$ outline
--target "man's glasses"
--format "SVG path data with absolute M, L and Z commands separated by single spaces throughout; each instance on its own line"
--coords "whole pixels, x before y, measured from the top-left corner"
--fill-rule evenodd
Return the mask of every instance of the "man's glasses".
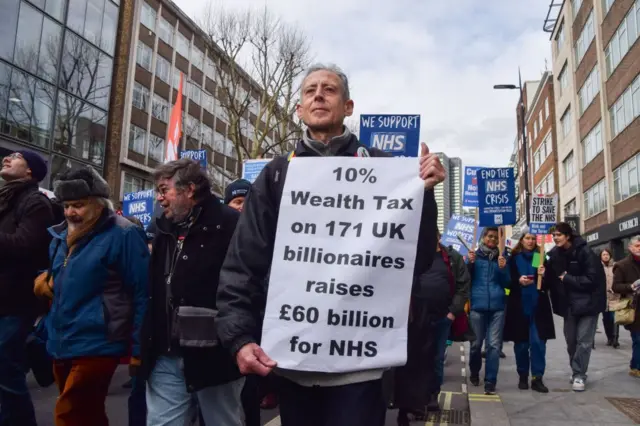
M 23 158 L 22 154 L 18 153 L 13 153 L 5 157 L 6 158 L 13 160 L 14 159 L 23 159 Z

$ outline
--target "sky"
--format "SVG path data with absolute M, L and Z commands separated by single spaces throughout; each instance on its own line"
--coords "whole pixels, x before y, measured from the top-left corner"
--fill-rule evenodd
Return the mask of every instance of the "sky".
M 443 152 L 450 157 L 460 157 L 465 165 L 506 166 L 513 151 L 513 142 L 517 132 L 515 111 L 519 95 L 517 90 L 493 90 L 493 84 L 517 84 L 519 66 L 524 80 L 539 80 L 546 68 L 551 69 L 551 45 L 548 34 L 542 30 L 550 0 L 283 0 L 214 0 L 214 5 L 230 9 L 267 8 L 288 23 L 296 26 L 308 36 L 314 62 L 334 63 L 344 70 L 350 79 L 351 96 L 355 104 L 355 123 L 359 114 L 421 114 L 421 140 L 427 143 L 432 152 Z M 197 21 L 212 0 L 174 0 L 185 13 Z

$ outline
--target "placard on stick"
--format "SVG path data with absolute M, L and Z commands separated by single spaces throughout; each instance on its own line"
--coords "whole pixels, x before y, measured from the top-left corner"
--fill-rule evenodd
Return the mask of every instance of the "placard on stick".
M 533 195 L 531 199 L 530 214 L 531 218 L 530 223 L 530 232 L 535 235 L 545 235 L 549 233 L 551 228 L 556 224 L 558 199 L 557 194 L 550 195 Z

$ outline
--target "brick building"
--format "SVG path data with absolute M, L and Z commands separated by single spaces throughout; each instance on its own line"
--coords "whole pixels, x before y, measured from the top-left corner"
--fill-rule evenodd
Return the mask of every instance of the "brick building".
M 575 216 L 585 238 L 594 249 L 609 247 L 613 249 L 615 259 L 625 255 L 628 238 L 640 232 L 640 119 L 640 45 L 637 41 L 640 35 L 640 0 L 565 0 L 561 5 L 551 33 L 553 68 L 557 88 L 555 92 L 558 156 L 558 168 L 561 172 L 559 188 L 564 217 Z

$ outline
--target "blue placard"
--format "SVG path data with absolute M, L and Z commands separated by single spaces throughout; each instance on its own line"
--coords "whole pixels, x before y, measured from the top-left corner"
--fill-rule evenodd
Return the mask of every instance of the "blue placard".
M 474 244 L 473 238 L 475 221 L 474 217 L 469 217 L 453 214 L 449 220 L 447 228 L 441 238 L 441 244 L 445 246 L 451 246 L 463 256 L 468 255 L 468 249 L 461 242 L 458 238 L 458 235 L 466 243 L 469 248 L 473 248 Z M 482 234 L 482 228 L 478 226 L 477 235 L 477 242 Z
M 155 191 L 152 189 L 148 190 L 124 194 L 123 207 L 123 216 L 132 216 L 140 220 L 146 231 L 146 229 L 152 220 L 154 208 L 155 196 Z
M 477 175 L 477 171 L 482 167 L 465 167 L 464 185 L 463 194 L 463 207 L 477 208 L 479 204 L 478 199 L 478 192 Z
M 477 173 L 479 205 L 479 225 L 484 227 L 491 226 L 497 226 L 512 225 L 516 224 L 516 210 L 515 187 L 514 168 L 480 168 Z
M 364 144 L 372 148 L 376 148 L 399 157 L 416 157 L 419 155 L 420 135 L 420 115 L 360 115 L 360 141 Z
M 205 170 L 207 169 L 207 150 L 203 149 L 201 150 L 188 150 L 180 151 L 179 156 L 181 158 L 189 158 L 200 163 L 201 167 Z
M 245 179 L 253 184 L 261 172 L 264 167 L 272 160 L 268 159 L 253 159 L 251 160 L 246 160 L 243 164 L 243 169 L 242 178 Z

